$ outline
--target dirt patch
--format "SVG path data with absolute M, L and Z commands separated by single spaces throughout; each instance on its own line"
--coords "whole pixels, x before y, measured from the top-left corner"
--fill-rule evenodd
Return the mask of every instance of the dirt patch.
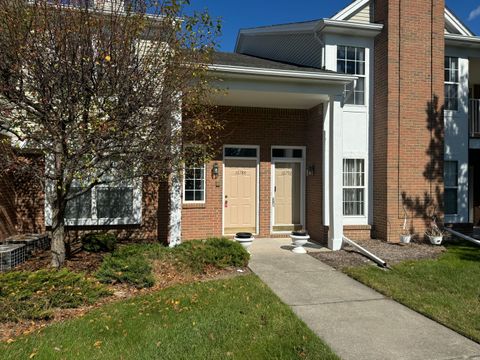
M 100 266 L 106 253 L 90 253 L 82 250 L 78 250 L 73 254 L 71 258 L 66 260 L 65 267 L 70 270 L 76 272 L 83 272 L 89 274 L 94 273 Z M 32 257 L 22 264 L 16 267 L 15 266 L 15 271 L 36 271 L 51 268 L 51 252 L 47 250 L 34 253 Z
M 434 259 L 440 256 L 446 249 L 442 246 L 434 246 L 424 243 L 396 244 L 388 243 L 378 240 L 364 240 L 362 241 L 357 241 L 357 243 L 385 261 L 390 265 L 409 260 Z M 346 246 L 338 252 L 330 252 L 310 253 L 311 256 L 337 269 L 341 270 L 348 267 L 353 267 L 371 264 L 375 264 L 371 260 L 366 257 L 350 246 Z

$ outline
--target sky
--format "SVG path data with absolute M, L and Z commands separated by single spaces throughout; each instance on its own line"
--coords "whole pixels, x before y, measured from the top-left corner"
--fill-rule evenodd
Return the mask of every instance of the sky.
M 192 8 L 200 10 L 207 8 L 211 16 L 222 19 L 222 36 L 220 40 L 220 51 L 233 51 L 239 29 L 260 26 L 292 22 L 304 21 L 330 17 L 349 4 L 352 0 L 192 0 Z M 480 35 L 480 0 L 446 0 L 447 6 L 475 33 Z

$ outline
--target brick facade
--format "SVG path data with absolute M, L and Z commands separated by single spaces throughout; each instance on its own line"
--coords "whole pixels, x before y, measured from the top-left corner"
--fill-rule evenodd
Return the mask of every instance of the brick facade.
M 306 166 L 315 166 L 315 175 L 307 177 L 306 186 L 306 226 L 314 239 L 321 242 L 325 233 L 322 223 L 322 162 L 323 114 L 322 107 L 319 106 L 309 111 L 300 110 L 230 107 L 219 107 L 216 115 L 224 125 L 223 133 L 220 137 L 223 144 L 236 145 L 258 145 L 260 149 L 260 162 L 259 237 L 271 237 L 271 146 L 307 146 Z M 215 162 L 221 169 L 223 161 L 222 154 L 220 150 L 216 157 L 208 164 L 206 173 L 207 179 L 205 204 L 184 204 L 182 215 L 182 238 L 187 239 L 196 239 L 211 236 L 218 236 L 222 234 L 222 208 L 224 203 L 222 198 L 223 174 L 221 170 L 218 179 L 212 179 L 212 169 Z
M 375 47 L 374 142 L 373 164 L 374 168 L 373 220 L 375 237 L 397 242 L 403 225 L 404 205 L 412 221 L 411 226 L 415 233 L 422 236 L 428 223 L 427 214 L 432 212 L 435 207 L 441 212 L 443 192 L 443 121 L 444 67 L 444 0 L 376 0 L 374 10 L 374 22 L 385 24 L 383 31 L 376 39 Z

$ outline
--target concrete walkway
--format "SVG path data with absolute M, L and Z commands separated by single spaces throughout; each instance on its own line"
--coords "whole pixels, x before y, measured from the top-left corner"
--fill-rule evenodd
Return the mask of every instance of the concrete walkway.
M 286 304 L 290 305 L 296 314 L 344 360 L 406 359 L 425 360 L 432 359 L 480 359 L 480 345 L 433 321 L 387 298 L 308 255 L 297 255 L 290 252 L 289 239 L 257 239 L 251 249 L 252 255 L 250 267 Z M 322 251 L 319 249 L 310 249 L 310 251 Z

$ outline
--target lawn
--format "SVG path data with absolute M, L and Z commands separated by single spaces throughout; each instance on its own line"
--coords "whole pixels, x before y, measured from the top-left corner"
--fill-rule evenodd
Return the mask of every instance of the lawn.
M 372 266 L 357 267 L 344 270 L 347 274 L 384 294 L 480 343 L 480 248 L 466 243 L 453 243 L 446 245 L 448 251 L 437 260 L 407 261 L 394 266 L 392 271 L 384 271 Z
M 248 275 L 220 281 L 202 282 L 172 287 L 161 291 L 122 302 L 114 303 L 93 311 L 81 318 L 50 326 L 38 333 L 19 338 L 14 342 L 0 344 L 0 359 L 6 359 L 133 359 L 338 359 L 327 346 L 295 316 L 288 306 L 284 305 L 256 276 Z

